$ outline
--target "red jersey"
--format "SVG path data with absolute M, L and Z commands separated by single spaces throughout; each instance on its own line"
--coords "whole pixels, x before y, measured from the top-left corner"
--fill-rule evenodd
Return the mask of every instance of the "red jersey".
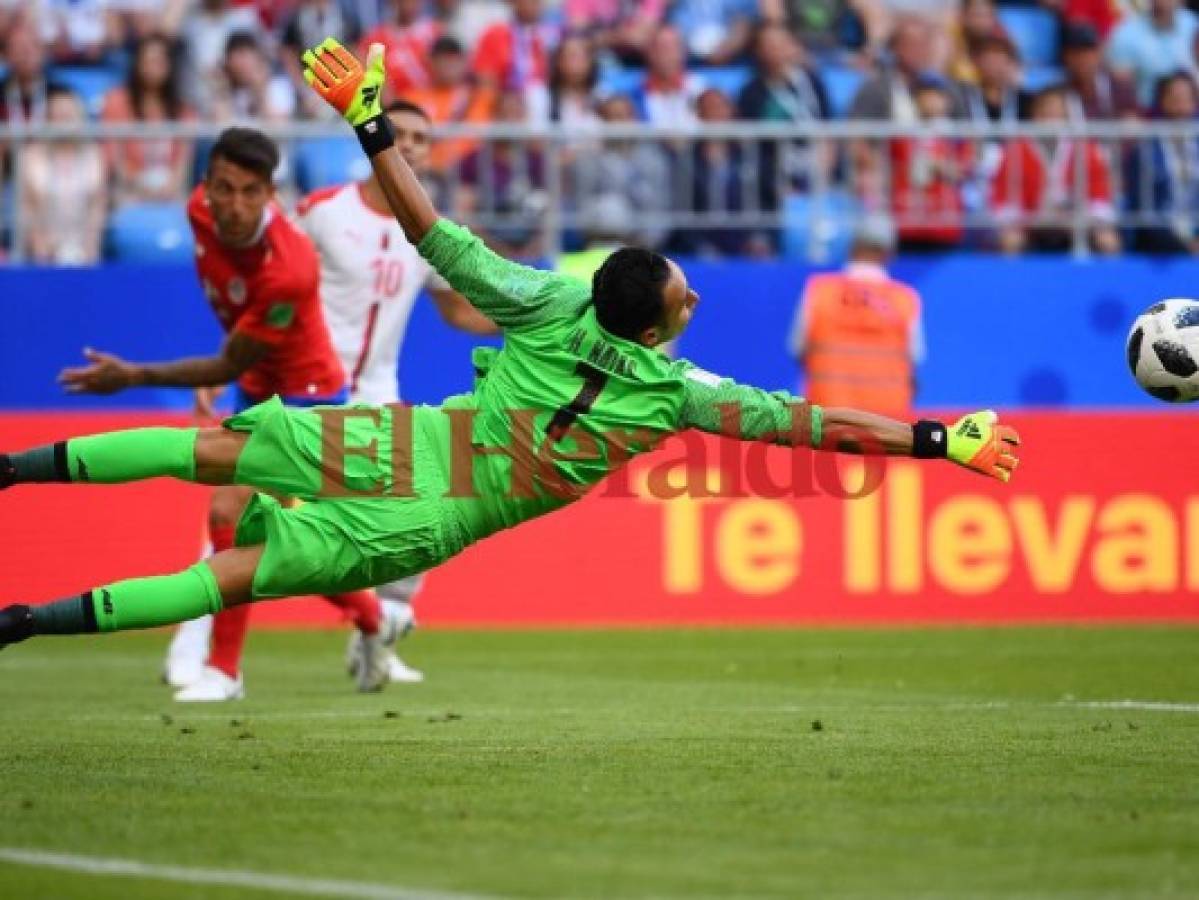
M 266 357 L 243 374 L 237 384 L 252 397 L 332 397 L 345 388 L 345 376 L 324 319 L 319 293 L 320 269 L 318 257 L 309 239 L 273 204 L 267 210 L 268 221 L 259 240 L 249 246 L 237 248 L 220 243 L 202 185 L 194 190 L 188 205 L 188 215 L 195 238 L 196 269 L 203 289 L 224 331 L 241 333 L 272 347 Z

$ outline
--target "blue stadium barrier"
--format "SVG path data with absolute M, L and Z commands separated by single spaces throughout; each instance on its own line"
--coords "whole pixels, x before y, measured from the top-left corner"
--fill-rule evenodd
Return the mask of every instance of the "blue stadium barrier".
M 321 188 L 364 179 L 370 175 L 370 162 L 363 154 L 356 140 L 348 138 L 326 138 L 301 141 L 295 145 L 293 159 L 296 181 L 301 191 L 306 193 Z
M 1048 65 L 1055 63 L 1058 57 L 1058 21 L 1052 13 L 1036 7 L 1000 7 L 997 12 L 1001 23 L 1019 50 L 1022 62 L 1027 66 Z
M 99 116 L 102 109 L 105 93 L 123 82 L 125 76 L 120 69 L 101 65 L 102 66 L 61 66 L 52 68 L 49 73 L 49 80 L 65 85 L 78 94 L 82 99 L 89 115 L 94 118 Z
M 919 375 L 919 404 L 935 409 L 980 406 L 1175 409 L 1152 400 L 1135 385 L 1126 369 L 1124 345 L 1128 327 L 1138 313 L 1162 297 L 1194 295 L 1199 284 L 1199 261 L 1131 258 L 1077 262 L 1062 258 L 1005 259 L 957 254 L 943 259 L 911 259 L 898 262 L 894 274 L 915 285 L 923 295 L 929 358 Z M 189 392 L 166 389 L 140 390 L 103 398 L 68 398 L 54 382 L 58 370 L 79 361 L 80 347 L 91 346 L 141 360 L 214 352 L 221 335 L 190 266 L 109 266 L 96 270 L 0 268 L 0 409 L 189 408 Z M 683 261 L 692 285 L 704 298 L 698 315 L 681 341 L 680 353 L 713 371 L 772 388 L 796 389 L 799 377 L 784 348 L 796 301 L 812 268 L 795 262 L 754 263 Z M 470 387 L 472 337 L 449 330 L 428 301 L 421 301 L 414 312 L 400 367 L 405 397 L 428 403 Z
M 860 70 L 838 65 L 827 65 L 820 68 L 819 73 L 824 83 L 834 118 L 844 118 L 847 114 L 855 96 L 860 88 L 865 76 Z
M 611 67 L 601 72 L 598 90 L 600 96 L 608 96 L 622 94 L 628 95 L 634 93 L 640 86 L 644 78 L 644 70 L 637 68 L 619 68 Z
M 108 259 L 124 263 L 161 264 L 182 263 L 190 262 L 193 252 L 192 238 L 186 212 L 179 203 L 139 203 L 119 207 L 109 218 L 106 238 Z

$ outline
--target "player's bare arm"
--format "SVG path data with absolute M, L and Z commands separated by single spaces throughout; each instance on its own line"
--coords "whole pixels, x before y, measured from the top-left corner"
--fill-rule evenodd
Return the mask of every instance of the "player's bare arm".
M 217 355 L 206 357 L 194 357 L 154 363 L 138 363 L 127 361 L 115 355 L 85 348 L 84 355 L 89 361 L 89 365 L 64 369 L 57 379 L 68 393 L 110 394 L 134 387 L 152 386 L 167 387 L 197 387 L 223 385 L 232 382 L 270 353 L 271 345 L 235 331 L 225 341 Z
M 496 335 L 500 333 L 498 326 L 472 305 L 469 301 L 456 291 L 444 289 L 430 289 L 429 293 L 442 319 L 452 327 L 475 335 L 486 336 Z
M 418 245 L 440 217 L 421 183 L 392 141 L 391 127 L 379 103 L 384 80 L 383 47 L 377 43 L 371 46 L 365 66 L 335 40 L 330 38 L 303 54 L 305 80 L 355 128 L 369 153 L 372 167 L 389 205 L 412 245 Z

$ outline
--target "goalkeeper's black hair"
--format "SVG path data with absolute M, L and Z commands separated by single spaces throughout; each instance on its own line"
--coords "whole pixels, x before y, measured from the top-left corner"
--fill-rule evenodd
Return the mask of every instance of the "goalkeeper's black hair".
M 670 278 L 670 268 L 665 257 L 651 250 L 625 246 L 611 254 L 594 275 L 592 285 L 592 296 L 598 323 L 609 333 L 635 342 L 645 330 L 662 322 L 665 310 L 663 292 Z
M 280 160 L 279 149 L 272 139 L 258 129 L 236 126 L 222 131 L 209 154 L 208 169 L 210 173 L 215 162 L 221 159 L 254 173 L 270 183 Z

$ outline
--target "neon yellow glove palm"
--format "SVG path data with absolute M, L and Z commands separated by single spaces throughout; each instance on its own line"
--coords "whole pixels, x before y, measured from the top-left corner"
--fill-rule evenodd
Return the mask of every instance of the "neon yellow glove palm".
M 352 126 L 358 127 L 382 115 L 381 96 L 385 77 L 383 45 L 376 43 L 370 46 L 365 66 L 335 39 L 330 37 L 302 54 L 303 75 L 307 83 Z
M 948 428 L 946 455 L 948 459 L 962 466 L 1005 482 L 1009 481 L 1019 461 L 1017 454 L 1020 439 L 1014 428 L 998 424 L 998 416 L 992 409 L 965 415 Z

